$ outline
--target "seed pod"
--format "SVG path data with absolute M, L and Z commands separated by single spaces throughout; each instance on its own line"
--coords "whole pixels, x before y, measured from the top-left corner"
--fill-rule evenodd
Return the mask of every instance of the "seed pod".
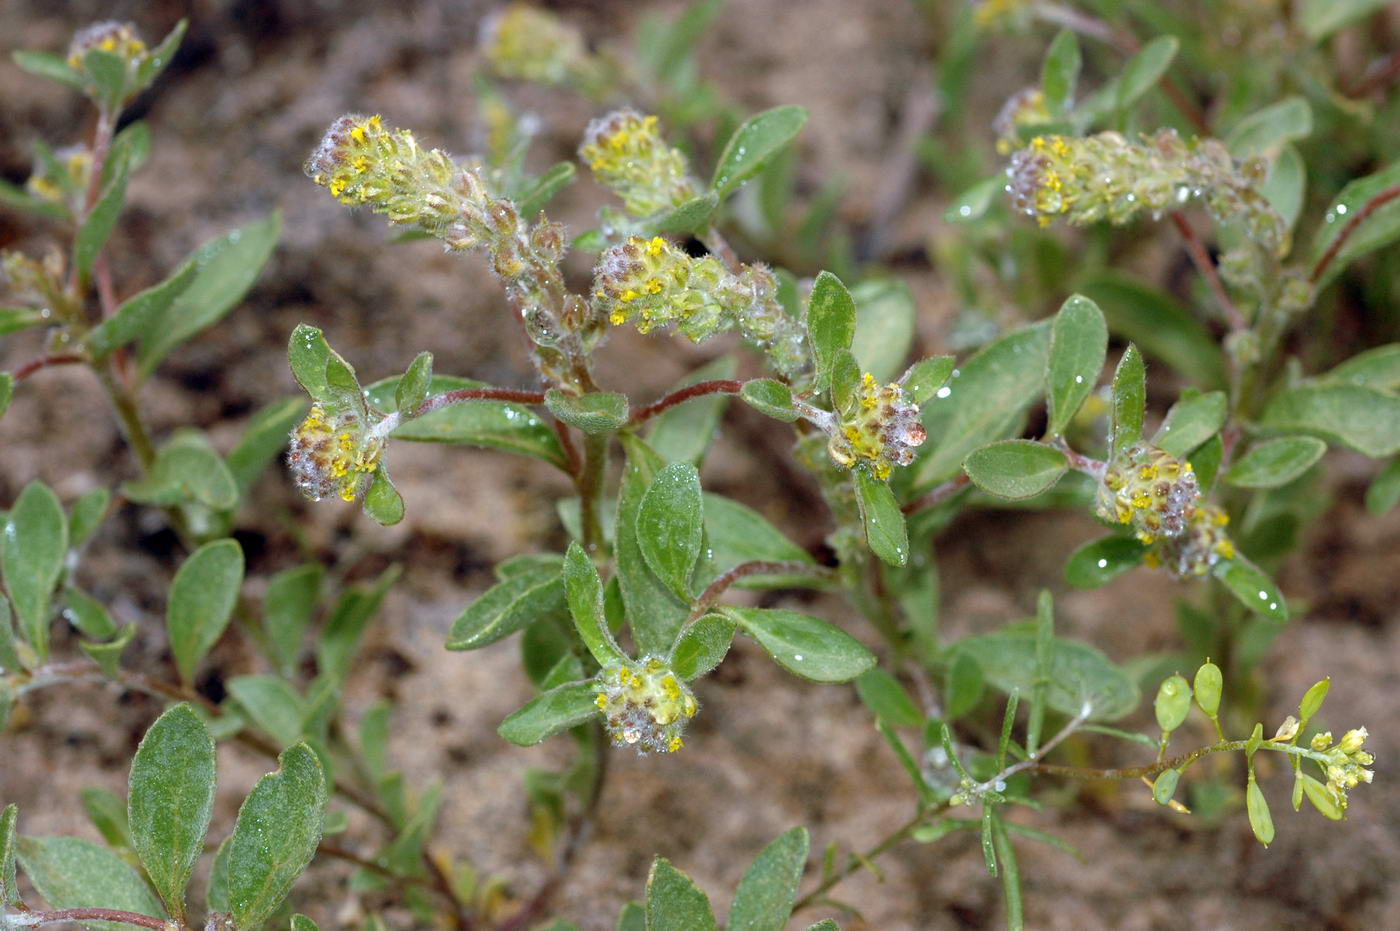
M 1209 716 L 1213 718 L 1218 714 L 1223 686 L 1223 677 L 1219 667 L 1208 660 L 1197 671 L 1194 682 L 1195 699 L 1200 708 Z
M 1253 772 L 1251 771 L 1248 778 L 1246 798 L 1248 816 L 1251 828 L 1256 838 L 1266 847 L 1274 840 L 1275 831 L 1267 801 L 1258 786 Z
M 1316 809 L 1326 818 L 1336 821 L 1341 820 L 1344 816 L 1344 810 L 1330 790 L 1318 780 L 1304 774 L 1300 774 L 1304 793 Z
M 1162 682 L 1155 699 L 1154 708 L 1159 727 L 1165 732 L 1170 732 L 1181 726 L 1190 711 L 1192 692 L 1191 687 L 1181 675 L 1173 675 Z
M 1180 772 L 1173 769 L 1167 769 L 1158 775 L 1152 786 L 1154 800 L 1160 805 L 1167 806 L 1171 801 L 1180 778 Z

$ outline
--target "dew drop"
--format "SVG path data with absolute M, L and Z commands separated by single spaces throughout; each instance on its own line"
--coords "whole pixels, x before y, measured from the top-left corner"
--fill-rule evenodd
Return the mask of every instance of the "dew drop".
M 1272 610 L 1277 610 L 1278 606 L 1276 602 L 1271 602 L 1269 606 L 1271 611 Z
M 940 387 L 935 394 L 936 398 L 941 399 L 945 399 L 951 395 L 951 388 L 947 386 Z
M 1348 210 L 1347 206 L 1344 204 L 1338 204 L 1335 209 L 1335 211 L 1338 216 L 1345 215 Z
M 1075 384 L 1082 384 L 1084 380 L 1082 375 L 1075 375 Z
M 804 658 L 802 654 L 794 654 L 793 659 L 796 661 L 802 661 Z
M 1262 600 L 1267 600 L 1268 596 L 1267 592 L 1261 589 L 1258 593 L 1258 597 Z
M 1107 568 L 1109 562 L 1104 558 L 1100 558 L 1097 562 L 1098 568 L 1103 569 Z
M 1005 780 L 998 780 L 994 785 L 994 790 L 999 793 L 1005 791 L 1007 787 L 1007 784 Z
M 960 216 L 965 217 L 970 217 L 972 213 L 971 207 L 967 205 L 960 206 L 959 212 Z

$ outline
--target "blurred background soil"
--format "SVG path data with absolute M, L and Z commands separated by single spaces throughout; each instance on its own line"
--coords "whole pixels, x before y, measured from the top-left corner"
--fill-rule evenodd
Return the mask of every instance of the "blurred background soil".
M 101 18 L 133 19 L 150 41 L 187 15 L 191 30 L 173 66 L 138 107 L 155 137 L 151 159 L 135 178 L 111 256 L 120 295 L 151 285 L 201 241 L 280 208 L 285 236 L 248 300 L 217 326 L 173 353 L 143 395 L 157 437 L 188 423 L 207 429 L 226 451 L 251 411 L 298 391 L 285 365 L 285 339 L 299 321 L 314 324 L 369 379 L 399 373 L 422 348 L 435 352 L 437 370 L 510 386 L 534 386 L 528 359 L 496 285 L 478 256 L 447 257 L 432 243 L 389 245 L 380 218 L 344 210 L 302 176 L 301 163 L 331 119 L 347 111 L 375 112 L 458 154 L 479 147 L 473 91 L 476 29 L 491 4 L 464 2 L 70 2 L 7 0 L 0 8 L 2 46 L 62 51 L 74 29 Z M 1347 825 L 1287 810 L 1288 777 L 1277 769 L 1263 775 L 1279 828 L 1267 851 L 1252 840 L 1242 811 L 1214 825 L 1159 809 L 1141 784 L 1050 788 L 1045 811 L 1017 810 L 1013 818 L 1067 838 L 1086 859 L 1018 840 L 1030 928 L 1400 928 L 1400 791 L 1396 790 L 1400 639 L 1400 512 L 1372 519 L 1359 503 L 1374 464 L 1337 455 L 1328 474 L 1329 510 L 1279 576 L 1289 600 L 1307 607 L 1274 644 L 1261 679 L 1270 730 L 1316 678 L 1333 677 L 1326 724 L 1338 730 L 1365 724 L 1373 731 L 1377 784 L 1355 791 Z M 520 751 L 495 736 L 497 722 L 529 696 L 513 639 L 469 655 L 441 649 L 450 622 L 490 581 L 490 564 L 510 554 L 562 546 L 553 503 L 570 489 L 546 466 L 488 451 L 398 444 L 392 462 L 409 514 L 399 527 L 378 528 L 349 506 L 303 502 L 278 467 L 266 473 L 239 522 L 253 597 L 271 573 L 317 555 L 350 579 L 368 578 L 394 561 L 404 566 L 346 690 L 351 720 L 380 695 L 400 700 L 390 747 L 414 786 L 441 778 L 446 794 L 436 843 L 528 898 L 548 873 L 526 842 L 525 768 L 565 764 L 572 750 L 563 739 Z M 651 858 L 663 854 L 695 878 L 723 913 L 745 865 L 775 835 L 799 823 L 811 829 L 815 864 L 826 845 L 864 850 L 912 814 L 912 791 L 852 690 L 795 681 L 744 641 L 698 690 L 702 707 L 682 753 L 660 759 L 615 752 L 597 824 L 558 900 L 558 913 L 590 931 L 612 928 L 622 901 L 640 898 Z M 752 109 L 798 102 L 813 112 L 801 139 L 801 183 L 810 191 L 835 172 L 848 180 L 842 218 L 868 222 L 912 81 L 927 80 L 927 24 L 908 2 L 735 0 L 702 45 L 701 68 L 727 95 Z M 1055 590 L 1061 632 L 1094 642 L 1115 659 L 1178 648 L 1171 581 L 1142 569 L 1097 592 L 1066 591 L 1060 577 L 1064 553 L 1097 532 L 1088 516 L 987 511 L 961 517 L 941 539 L 944 629 L 952 636 L 992 630 L 1032 612 L 1039 588 Z M 29 699 L 0 745 L 0 802 L 19 802 L 23 833 L 95 836 L 77 802 L 86 785 L 122 791 L 135 742 L 160 710 L 153 700 L 92 683 Z M 86 370 L 56 367 L 23 384 L 0 428 L 0 502 L 37 477 L 52 484 L 64 501 L 134 473 L 98 387 Z M 860 914 L 810 908 L 793 925 L 836 916 L 847 929 L 1002 927 L 999 884 L 984 873 L 974 831 L 931 845 L 905 844 L 834 891 Z M 167 676 L 163 586 L 183 555 L 157 512 L 126 506 L 89 545 L 79 581 L 141 631 L 126 662 Z M 731 408 L 705 474 L 707 486 L 756 506 L 802 544 L 816 547 L 827 530 L 799 473 L 772 465 L 787 452 L 755 413 Z M 0 59 L 0 173 L 18 183 L 28 175 L 30 139 L 74 143 L 91 129 L 85 103 L 21 70 Z M 918 254 L 895 269 L 920 301 L 919 340 L 925 354 L 944 351 L 953 298 L 922 250 L 952 192 L 917 183 L 891 233 L 890 254 Z M 620 335 L 604 349 L 602 379 L 645 401 L 726 347 Z M 596 107 L 569 93 L 521 87 L 511 95 L 544 125 L 531 160 L 538 169 L 570 155 Z M 361 909 L 340 863 L 322 862 L 298 886 L 297 905 L 329 928 L 350 927 Z M 1006 94 L 1035 78 L 1042 44 L 1031 40 L 978 64 L 987 123 Z M 627 38 L 641 12 L 679 4 L 595 1 L 560 7 L 595 43 Z M 213 835 L 220 838 L 265 761 L 225 745 Z M 226 677 L 263 670 L 235 634 L 219 646 L 199 687 L 217 699 Z M 602 195 L 582 180 L 549 209 L 574 230 L 587 228 Z M 0 212 L 0 246 L 40 252 L 50 232 L 14 214 Z M 0 367 L 12 368 L 43 351 L 37 334 L 6 338 Z M 1143 760 L 1093 739 L 1075 751 L 1103 765 Z M 806 608 L 858 630 L 843 604 L 824 598 Z M 341 843 L 368 853 L 374 829 L 355 820 Z M 77 651 L 60 633 L 56 653 Z

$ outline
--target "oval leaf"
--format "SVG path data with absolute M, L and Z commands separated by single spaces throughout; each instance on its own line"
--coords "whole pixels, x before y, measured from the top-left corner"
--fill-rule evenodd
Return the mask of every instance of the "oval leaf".
M 740 392 L 741 399 L 756 410 L 768 416 L 783 422 L 793 422 L 800 416 L 798 410 L 794 407 L 791 390 L 788 386 L 776 380 L 763 378 L 751 380 L 744 383 Z
M 1269 404 L 1260 420 L 1260 426 L 1273 432 L 1305 432 L 1346 446 L 1372 458 L 1386 457 L 1400 451 L 1400 397 L 1357 385 L 1304 385 L 1283 392 Z
M 53 908 L 106 908 L 133 912 L 156 918 L 164 918 L 163 908 L 136 872 L 109 849 L 76 837 L 31 838 L 17 837 L 16 851 L 18 862 L 39 894 Z M 88 928 L 129 931 L 129 925 L 107 922 L 87 922 Z
M 1095 386 L 1104 363 L 1107 345 L 1108 331 L 1103 313 L 1093 301 L 1081 295 L 1074 295 L 1065 301 L 1053 321 L 1047 373 L 1049 416 L 1047 435 L 1054 436 L 1061 434 Z
M 1271 578 L 1256 566 L 1241 555 L 1236 555 L 1233 559 L 1220 561 L 1212 570 L 1214 575 L 1223 582 L 1239 601 L 1256 613 L 1275 621 L 1286 621 L 1288 617 L 1287 604 L 1281 592 Z
M 991 494 L 1010 499 L 1020 499 L 1032 497 L 1052 487 L 1068 469 L 1068 462 L 1063 452 L 1043 444 L 1028 440 L 1009 440 L 983 447 L 970 453 L 963 465 L 967 474 L 978 487 Z
M 830 385 L 832 372 L 838 353 L 851 347 L 855 332 L 856 312 L 853 298 L 839 278 L 827 271 L 822 271 L 816 278 L 808 303 L 806 325 L 816 368 L 813 387 L 820 392 Z
M 0 571 L 24 636 L 42 663 L 48 654 L 51 597 L 62 569 L 67 549 L 67 520 L 55 493 L 41 482 L 32 481 L 24 488 L 7 515 L 4 526 L 3 546 L 0 550 Z
M 505 740 L 518 746 L 532 746 L 559 732 L 584 722 L 598 713 L 594 688 L 590 682 L 575 682 L 562 685 L 541 694 L 507 717 L 498 728 L 497 733 Z
M 853 679 L 874 665 L 875 657 L 865 646 L 844 631 L 825 621 L 786 610 L 727 607 L 722 611 L 755 638 L 779 665 L 801 677 L 820 682 L 844 682 Z
M 628 418 L 628 405 L 626 397 L 620 393 L 599 392 L 582 395 L 573 395 L 554 388 L 546 392 L 545 403 L 548 408 L 559 420 L 588 434 L 596 434 L 614 431 L 626 425 Z
M 735 621 L 721 614 L 712 613 L 703 616 L 684 628 L 671 653 L 670 664 L 673 671 L 685 681 L 690 681 L 705 675 L 719 665 L 729 649 L 736 630 Z
M 688 601 L 690 597 L 690 579 L 700 552 L 704 528 L 702 498 L 698 472 L 690 462 L 676 462 L 665 467 L 656 475 L 641 502 L 634 531 L 643 556 L 651 570 L 680 598 Z
M 855 333 L 850 348 L 862 372 L 871 373 L 877 382 L 885 383 L 902 370 L 909 353 L 914 334 L 916 307 L 909 287 L 900 280 L 864 280 L 850 291 L 857 308 Z
M 557 566 L 513 575 L 490 589 L 472 602 L 453 624 L 445 647 L 450 650 L 467 650 L 478 649 L 498 641 L 542 617 L 562 618 L 566 605 L 560 571 Z
M 311 860 L 321 839 L 328 787 L 317 755 L 303 742 L 286 749 L 279 757 L 279 770 L 261 777 L 241 806 L 228 850 L 228 904 L 237 927 L 253 929 L 261 925 L 277 908 Z
M 625 657 L 611 634 L 604 608 L 603 586 L 597 570 L 578 542 L 571 542 L 565 557 L 563 580 L 568 607 L 580 636 L 584 643 L 601 667 L 625 661 Z
M 703 496 L 705 532 L 715 570 L 721 573 L 747 562 L 795 562 L 816 566 L 815 561 L 809 553 L 785 536 L 758 512 L 732 499 L 706 491 Z M 764 575 L 745 576 L 736 582 L 735 587 L 753 589 L 821 586 L 828 583 L 817 575 Z
M 1314 266 L 1335 247 L 1343 230 L 1351 229 L 1347 237 L 1316 283 L 1318 293 L 1353 261 L 1400 238 L 1400 200 L 1393 199 L 1375 209 L 1352 228 L 1355 219 L 1373 198 L 1400 183 L 1400 160 L 1396 160 L 1374 174 L 1352 181 L 1343 188 L 1324 215 L 1324 224 L 1318 229 L 1313 243 L 1312 258 Z
M 726 924 L 726 931 L 782 931 L 791 912 L 808 854 L 809 838 L 805 827 L 796 827 L 779 836 L 758 855 L 745 873 L 737 889 Z
M 737 188 L 740 183 L 757 173 L 768 160 L 792 140 L 802 128 L 809 116 L 806 108 L 794 105 L 786 105 L 767 110 L 748 119 L 732 134 L 718 160 L 710 187 L 722 197 Z
M 686 874 L 676 869 L 665 858 L 657 857 L 653 863 L 646 885 L 646 931 L 714 931 L 716 924 L 708 899 Z
M 1272 488 L 1287 484 L 1305 473 L 1326 452 L 1326 443 L 1313 437 L 1295 436 L 1266 441 L 1256 445 L 1230 467 L 1224 476 L 1224 482 L 1241 487 L 1256 488 Z
M 1065 569 L 1065 580 L 1075 588 L 1088 589 L 1100 587 L 1119 575 L 1141 564 L 1147 548 L 1135 538 L 1119 536 L 1108 536 L 1088 543 L 1078 548 L 1068 559 Z
M 244 573 L 244 557 L 239 544 L 230 538 L 204 544 L 182 564 L 171 584 L 167 609 L 167 627 L 172 652 L 183 680 L 189 682 L 197 665 L 222 635 L 232 614 Z
M 862 517 L 868 544 L 872 552 L 889 565 L 901 567 L 907 563 L 909 551 L 908 533 L 905 518 L 892 491 L 886 483 L 875 478 L 861 468 L 854 471 L 856 497 Z
M 146 732 L 133 759 L 129 780 L 128 817 L 133 846 L 152 883 L 172 917 L 182 920 L 185 913 L 185 889 L 201 853 L 210 819 L 215 791 L 215 744 L 207 729 L 188 704 L 179 704 L 166 711 Z
M 1145 364 L 1135 345 L 1130 343 L 1115 371 L 1112 386 L 1111 453 L 1116 456 L 1141 439 L 1145 409 L 1146 390 L 1145 379 Z
M 1214 391 L 1204 394 L 1185 395 L 1173 405 L 1162 425 L 1151 440 L 1153 444 L 1178 458 L 1183 458 L 1219 431 L 1224 424 L 1227 412 L 1227 400 L 1224 391 Z

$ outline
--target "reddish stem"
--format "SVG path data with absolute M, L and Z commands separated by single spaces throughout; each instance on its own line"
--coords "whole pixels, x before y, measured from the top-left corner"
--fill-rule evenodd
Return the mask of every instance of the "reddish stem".
M 1173 210 L 1170 215 L 1172 221 L 1182 238 L 1185 247 L 1194 265 L 1206 281 L 1232 330 L 1244 330 L 1247 326 L 1247 321 L 1231 300 L 1219 275 L 1215 265 L 1195 231 L 1181 212 Z
M 720 575 L 704 590 L 696 601 L 695 606 L 688 618 L 687 623 L 695 620 L 707 613 L 725 591 L 742 578 L 754 575 L 807 575 L 817 577 L 828 577 L 833 573 L 826 567 L 797 561 L 751 561 L 736 566 Z
M 22 927 L 32 927 L 61 922 L 88 921 L 101 920 L 115 922 L 163 931 L 167 928 L 166 920 L 128 911 L 99 908 L 72 908 L 39 912 L 30 912 L 24 915 Z
M 451 391 L 428 398 L 413 411 L 412 418 L 420 417 L 450 405 L 466 401 L 479 400 L 511 402 L 539 405 L 544 403 L 545 397 L 543 392 L 495 388 L 465 388 Z
M 1400 185 L 1396 185 L 1381 191 L 1364 204 L 1347 223 L 1314 267 L 1309 279 L 1312 284 L 1316 285 L 1333 262 L 1349 238 L 1353 235 L 1357 228 L 1382 206 L 1400 196 Z
M 950 498 L 968 484 L 970 480 L 966 473 L 960 472 L 955 477 L 934 488 L 922 497 L 903 506 L 902 510 L 904 514 L 909 515 L 925 509 L 937 506 Z
M 16 382 L 22 381 L 41 369 L 52 366 L 80 363 L 85 361 L 84 356 L 74 353 L 64 353 L 44 356 L 24 364 L 14 372 L 14 378 Z
M 554 429 L 567 460 L 569 474 L 577 478 L 582 473 L 582 460 L 568 428 L 563 422 L 556 419 L 554 423 Z
M 675 391 L 650 404 L 635 411 L 630 418 L 630 425 L 635 426 L 673 406 L 695 398 L 711 394 L 739 394 L 743 384 L 740 380 L 724 379 L 704 381 Z
M 1362 97 L 1382 88 L 1400 75 L 1400 48 L 1390 54 L 1379 66 L 1373 69 L 1356 83 L 1342 91 L 1344 96 L 1354 98 Z

